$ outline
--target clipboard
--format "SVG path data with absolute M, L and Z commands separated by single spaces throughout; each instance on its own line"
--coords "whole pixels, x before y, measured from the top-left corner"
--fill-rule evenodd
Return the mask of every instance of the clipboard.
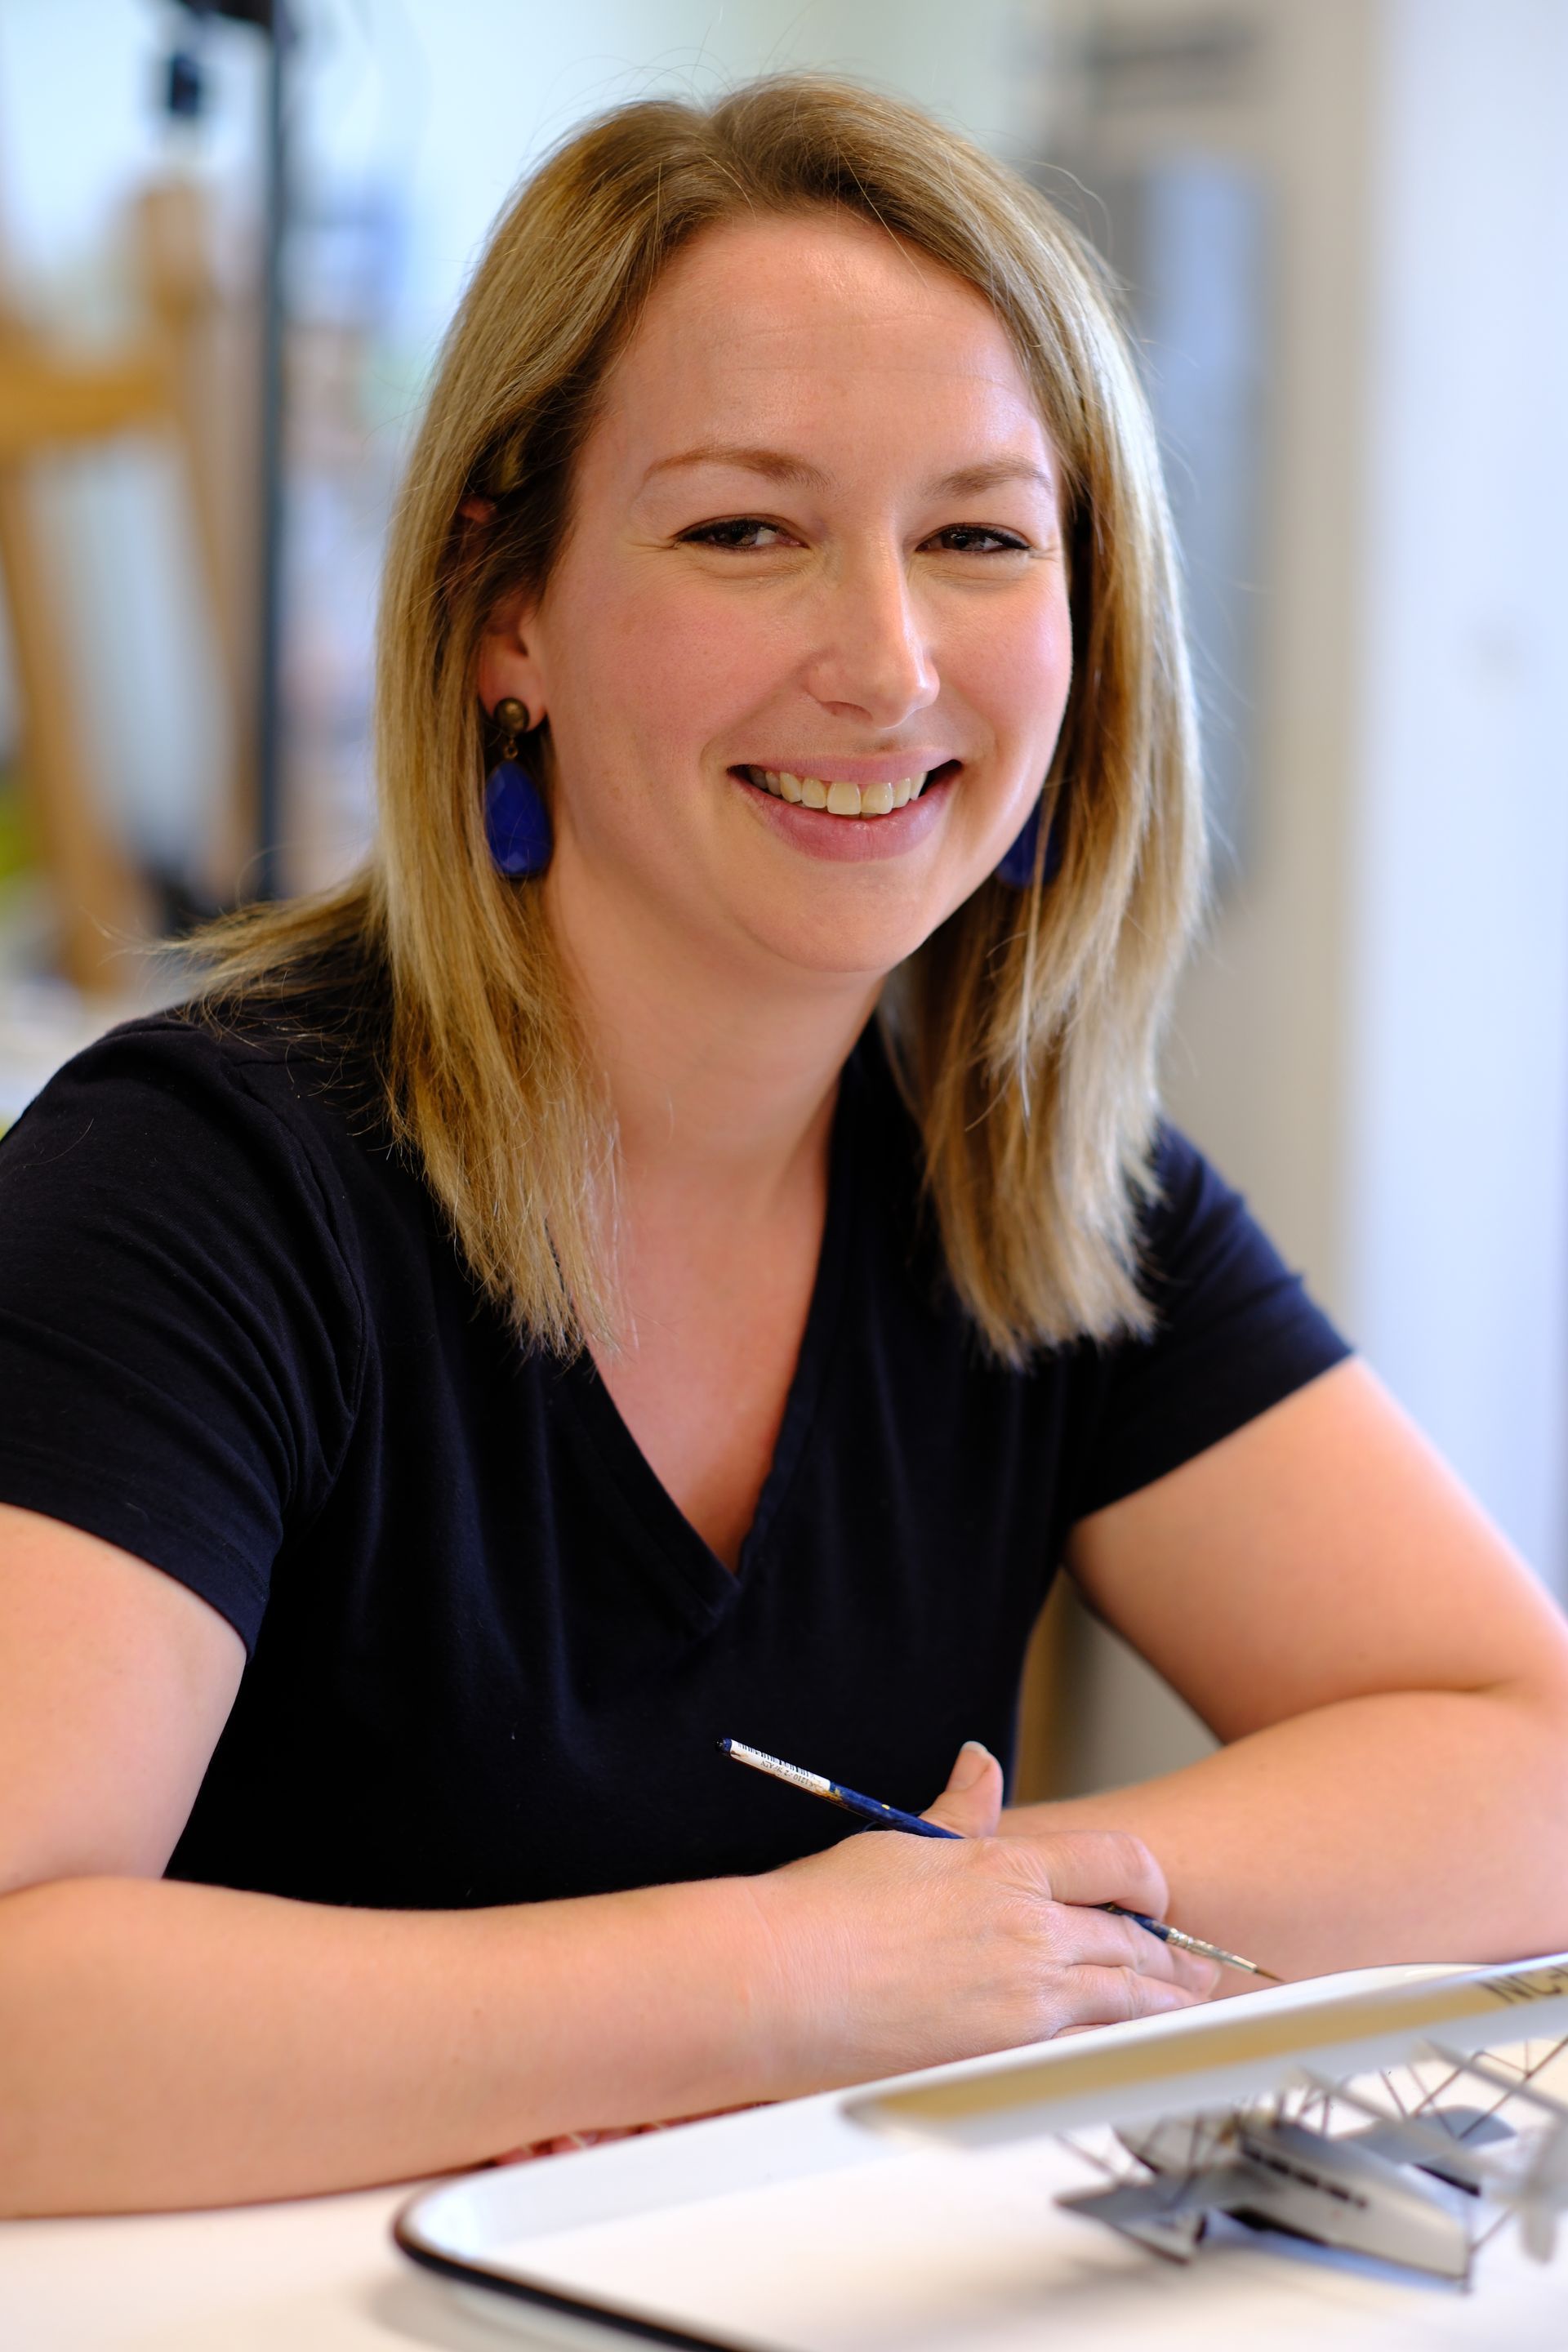
M 1329 2331 L 1337 2352 L 1397 2342 L 1562 2352 L 1567 2301 L 1563 2269 L 1529 2263 L 1510 2230 L 1486 2250 L 1474 2292 L 1417 2281 L 1383 2266 L 1232 2228 L 1189 2269 L 1179 2269 L 1055 2205 L 1057 2195 L 1095 2183 L 1094 2163 L 1074 2146 L 1048 2137 L 979 2152 L 910 2145 L 864 2128 L 850 2113 L 882 2093 L 1028 2066 L 1048 2044 L 465 2177 L 415 2197 L 394 2225 L 398 2246 L 472 2305 L 535 2342 L 622 2352 L 638 2343 L 703 2352 L 1319 2352 Z M 1164 2042 L 1209 2012 L 1196 2010 L 1074 2037 L 1074 2047 Z M 1414 1982 L 1446 1970 L 1404 1967 L 1334 1979 L 1345 1990 Z M 1287 2007 L 1323 1991 L 1322 1984 L 1250 1995 L 1246 2003 Z

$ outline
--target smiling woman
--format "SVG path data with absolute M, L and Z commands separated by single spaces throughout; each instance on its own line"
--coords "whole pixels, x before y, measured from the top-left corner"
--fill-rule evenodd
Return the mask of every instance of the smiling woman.
M 784 928 L 786 959 L 841 956 L 862 928 L 868 976 L 902 968 L 881 1019 L 917 1113 L 952 1272 L 990 1346 L 1015 1361 L 1037 1341 L 1144 1327 L 1147 1307 L 1133 1276 L 1135 1203 L 1152 1139 L 1152 1052 L 1198 897 L 1202 835 L 1193 730 L 1164 499 L 1145 409 L 1095 268 L 1047 205 L 994 163 L 906 107 L 795 79 L 746 89 L 707 114 L 662 103 L 625 109 L 564 147 L 503 219 L 455 326 L 412 468 L 390 564 L 381 690 L 385 848 L 372 885 L 405 1019 L 393 1039 L 393 1097 L 476 1265 L 527 1327 L 557 1346 L 616 1330 L 602 1185 L 615 1157 L 559 972 L 562 880 L 543 893 L 497 893 L 479 823 L 477 716 L 510 691 L 535 720 L 534 757 L 561 829 L 597 824 L 628 781 L 658 823 L 631 843 L 639 921 L 654 858 L 669 903 L 716 885 L 720 840 L 747 845 L 725 885 Z M 778 816 L 779 860 L 739 831 L 751 795 L 716 793 L 710 723 L 731 735 L 724 772 L 773 768 L 822 783 L 892 783 L 943 767 L 938 798 L 879 837 Z M 1037 894 L 977 888 L 1043 798 L 1066 877 L 1047 927 Z M 476 666 L 500 616 L 529 611 L 555 691 L 531 664 Z M 921 856 L 835 887 L 816 860 L 883 864 L 903 836 Z M 555 789 L 568 765 L 608 781 L 594 806 Z M 267 929 L 242 940 L 240 973 L 254 978 L 271 951 Z M 1080 1142 L 1068 1151 L 1049 1105 L 1070 1096 Z M 1071 667 L 1070 594 L 1083 660 L 1063 725 Z M 689 803 L 706 845 L 694 866 L 684 823 Z M 827 730 L 782 696 L 836 709 Z M 503 1142 L 523 1122 L 526 1162 Z
M 1568 1939 L 1568 1636 L 1537 1588 L 1349 1352 L 1202 1156 L 1158 1118 L 1152 1055 L 1200 883 L 1196 763 L 1169 537 L 1147 419 L 1096 269 L 1039 198 L 946 130 L 855 88 L 789 78 L 698 108 L 635 105 L 569 141 L 500 223 L 446 350 L 394 530 L 383 622 L 377 736 L 384 823 L 366 869 L 331 897 L 250 913 L 212 931 L 201 1000 L 116 1033 L 64 1070 L 0 1150 L 0 2200 L 27 2212 L 223 2200 L 341 2187 L 851 2081 L 1205 1998 L 1216 1976 L 1124 1915 L 1162 1913 L 1281 1972 L 1408 1957 L 1499 1958 Z M 1228 1743 L 1199 1768 L 1071 1808 L 1001 1809 L 1023 1648 L 1058 1562 Z M 906 1806 L 934 1788 L 945 1838 L 847 1837 L 788 1789 L 724 1769 L 721 1739 L 752 1741 Z

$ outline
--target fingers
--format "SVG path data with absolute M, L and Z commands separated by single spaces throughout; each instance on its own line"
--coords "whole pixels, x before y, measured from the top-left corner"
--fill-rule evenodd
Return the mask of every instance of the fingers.
M 1163 1916 L 1169 1902 L 1168 1888 L 1160 1865 L 1142 1841 L 1128 1832 L 1076 1830 L 1048 1832 L 1007 1842 L 1021 1858 L 1026 1854 L 1043 1889 L 1057 1902 L 1087 1906 L 1113 1902 L 1157 1918 Z
M 1000 1765 L 982 1743 L 969 1739 L 961 1748 L 945 1790 L 921 1817 L 970 1839 L 995 1835 L 1003 1798 L 1003 1778 Z
M 1135 1968 L 1084 1965 L 1062 1971 L 1056 1989 L 1066 2011 L 1061 2031 L 1117 2022 L 1197 2005 L 1205 1996 L 1185 1985 L 1148 1974 Z
M 1063 1956 L 1066 1966 L 1130 1971 L 1176 1985 L 1197 1999 L 1206 1999 L 1217 1987 L 1221 1973 L 1217 1964 L 1164 1943 L 1134 1922 L 1096 1909 L 1064 1906 L 1056 1916 L 1054 1941 L 1060 1945 L 1071 1940 L 1070 1962 Z

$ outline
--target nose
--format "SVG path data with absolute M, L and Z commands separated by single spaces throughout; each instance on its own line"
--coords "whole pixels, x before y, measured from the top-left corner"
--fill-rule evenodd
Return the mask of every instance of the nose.
M 880 729 L 894 727 L 935 701 L 941 680 L 910 588 L 901 550 L 891 548 L 868 551 L 835 568 L 835 576 L 825 584 L 817 615 L 817 636 L 805 669 L 805 683 L 816 700 L 837 714 L 859 718 Z

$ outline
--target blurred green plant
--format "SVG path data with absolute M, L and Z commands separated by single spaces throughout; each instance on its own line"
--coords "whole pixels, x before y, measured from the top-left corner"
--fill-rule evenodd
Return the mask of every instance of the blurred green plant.
M 14 772 L 0 767 L 0 887 L 32 868 L 36 862 L 36 845 L 26 816 L 18 782 Z

